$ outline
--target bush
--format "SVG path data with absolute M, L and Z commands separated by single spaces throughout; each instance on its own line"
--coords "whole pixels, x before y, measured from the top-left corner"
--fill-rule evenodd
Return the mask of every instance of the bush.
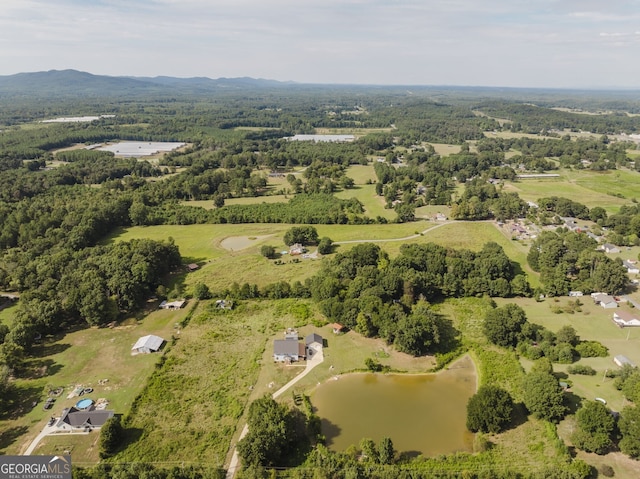
M 267 258 L 269 259 L 273 259 L 277 257 L 276 250 L 274 246 L 268 245 L 263 245 L 261 248 L 260 252 L 262 256 Z
M 575 364 L 577 365 L 569 366 L 566 371 L 570 374 L 583 375 L 590 375 L 592 376 L 596 374 L 596 371 L 591 366 L 585 365 Z
M 608 349 L 603 345 L 597 341 L 581 341 L 575 348 L 576 352 L 582 357 L 604 357 L 608 356 Z

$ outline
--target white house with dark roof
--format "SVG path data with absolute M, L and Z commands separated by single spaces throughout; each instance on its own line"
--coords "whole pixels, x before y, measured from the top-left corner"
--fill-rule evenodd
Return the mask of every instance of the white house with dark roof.
M 612 244 L 608 243 L 606 243 L 602 245 L 602 251 L 603 249 L 605 253 L 620 253 L 620 249 L 616 246 Z
M 273 352 L 274 361 L 279 362 L 295 362 L 306 359 L 306 349 L 305 344 L 301 343 L 297 339 L 289 338 L 290 339 L 274 340 L 274 354 Z
M 99 410 L 92 408 L 88 410 L 80 410 L 74 407 L 64 409 L 61 416 L 55 425 L 55 427 L 62 430 L 87 429 L 98 429 L 102 427 L 106 421 L 114 416 L 114 410 Z

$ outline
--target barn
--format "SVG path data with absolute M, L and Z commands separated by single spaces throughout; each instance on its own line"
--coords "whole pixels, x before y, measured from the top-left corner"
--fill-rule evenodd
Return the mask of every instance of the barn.
M 153 352 L 157 352 L 162 346 L 165 341 L 164 339 L 158 336 L 152 335 L 148 335 L 142 337 L 138 339 L 132 348 L 132 354 L 149 353 Z

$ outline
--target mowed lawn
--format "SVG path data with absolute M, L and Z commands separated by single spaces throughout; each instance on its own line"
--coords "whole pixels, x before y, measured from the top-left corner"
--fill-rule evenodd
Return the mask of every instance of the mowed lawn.
M 94 388 L 94 392 L 89 395 L 90 399 L 106 398 L 110 408 L 120 415 L 128 411 L 136 395 L 141 391 L 159 356 L 155 355 L 131 355 L 131 348 L 139 337 L 149 334 L 155 334 L 170 340 L 175 324 L 187 314 L 187 309 L 172 311 L 150 309 L 144 320 L 129 319 L 114 328 L 88 328 L 76 330 L 60 337 L 48 339 L 36 345 L 33 350 L 34 358 L 28 360 L 18 375 L 12 400 L 14 413 L 0 421 L 0 451 L 5 454 L 18 454 L 26 449 L 51 416 L 58 416 L 63 408 L 74 405 L 79 397 L 67 399 L 67 395 L 78 385 Z M 97 460 L 97 448 L 91 449 L 92 439 L 90 435 L 78 440 L 78 448 L 70 451 L 74 462 L 92 462 Z M 41 454 L 55 454 L 61 452 L 58 447 L 61 442 L 68 443 L 64 438 L 55 439 L 47 437 L 40 444 L 34 453 Z M 50 387 L 64 387 L 64 392 L 57 399 L 53 408 L 47 411 L 43 410 L 42 405 Z M 32 401 L 38 401 L 37 407 L 31 408 Z M 98 384 L 104 379 L 109 380 L 103 384 Z

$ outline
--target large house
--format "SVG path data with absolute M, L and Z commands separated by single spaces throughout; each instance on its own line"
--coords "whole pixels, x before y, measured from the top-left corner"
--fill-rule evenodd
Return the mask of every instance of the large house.
M 605 243 L 605 244 L 601 246 L 605 253 L 620 253 L 620 249 L 616 246 L 612 244 L 608 243 Z
M 618 326 L 623 327 L 635 327 L 640 326 L 640 315 L 625 310 L 621 310 L 613 313 L 613 320 Z
M 86 410 L 81 410 L 74 407 L 64 409 L 61 416 L 55 425 L 59 429 L 65 430 L 84 429 L 96 429 L 102 427 L 107 420 L 114 416 L 114 410 L 98 410 L 93 408 Z
M 287 338 L 289 339 L 278 340 L 274 340 L 274 361 L 279 362 L 295 362 L 306 359 L 306 349 L 304 344 L 293 338 Z

